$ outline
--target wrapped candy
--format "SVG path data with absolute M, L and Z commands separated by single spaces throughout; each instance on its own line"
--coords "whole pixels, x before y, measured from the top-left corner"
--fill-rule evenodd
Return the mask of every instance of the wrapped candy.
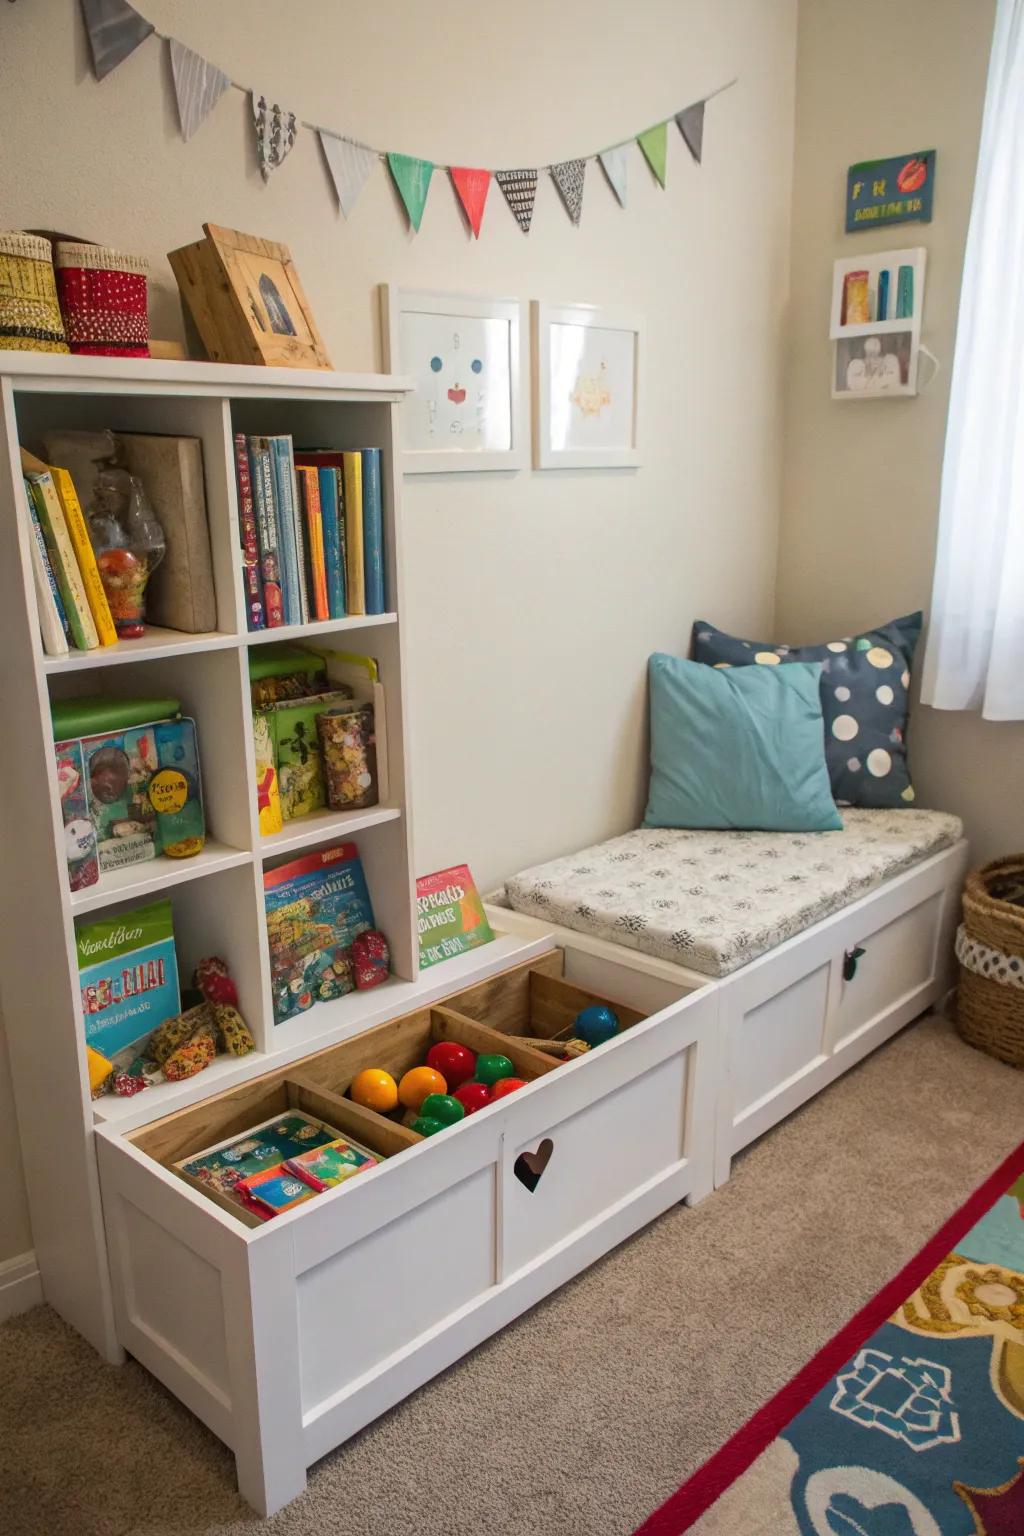
M 390 956 L 387 941 L 382 933 L 376 930 L 369 930 L 358 935 L 353 941 L 351 948 L 351 960 L 356 989 L 363 990 L 369 989 L 386 981 L 390 973 Z

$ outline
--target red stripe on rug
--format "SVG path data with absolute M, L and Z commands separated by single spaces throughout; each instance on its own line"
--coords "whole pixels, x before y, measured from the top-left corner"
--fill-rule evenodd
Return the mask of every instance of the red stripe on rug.
M 908 1298 L 1024 1170 L 1024 1143 L 1020 1144 L 916 1254 L 803 1368 L 655 1511 L 632 1536 L 680 1536 L 743 1473 L 877 1328 Z

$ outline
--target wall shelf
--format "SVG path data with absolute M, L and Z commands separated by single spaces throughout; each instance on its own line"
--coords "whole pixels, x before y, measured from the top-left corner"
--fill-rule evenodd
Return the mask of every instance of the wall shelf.
M 831 393 L 834 400 L 889 399 L 917 395 L 926 259 L 924 247 L 876 251 L 841 259 L 834 262 L 829 335 L 833 343 Z M 846 324 L 847 281 L 854 274 L 862 274 L 869 319 Z M 909 270 L 912 295 L 910 314 L 896 315 L 900 269 Z M 883 275 L 887 273 L 888 294 L 884 318 L 878 318 Z

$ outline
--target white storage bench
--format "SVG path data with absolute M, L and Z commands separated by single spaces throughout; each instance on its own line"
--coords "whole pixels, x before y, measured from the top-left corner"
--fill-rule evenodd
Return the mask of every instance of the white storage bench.
M 324 1050 L 131 1131 L 104 1124 L 96 1132 L 118 1338 L 234 1451 L 242 1494 L 262 1513 L 272 1513 L 303 1490 L 307 1467 L 454 1360 L 677 1201 L 696 1201 L 712 1190 L 717 1037 L 715 987 L 704 978 L 654 975 L 637 955 L 597 955 L 570 935 L 560 948 L 547 938 L 523 948 L 527 961 Z M 291 1107 L 305 1110 L 375 1149 L 384 1161 L 355 1179 L 255 1228 L 193 1187 L 170 1165 Z M 423 1060 L 431 1041 L 456 1038 L 476 1049 L 504 1050 L 529 1085 L 427 1141 L 341 1096 L 360 1068 L 381 1065 L 396 1075 Z M 514 1036 L 553 1037 L 593 1000 L 609 1000 L 619 1013 L 623 1033 L 598 1049 L 567 1063 L 515 1042 Z M 549 1157 L 539 1179 L 522 1180 L 524 1152 Z
M 712 980 L 717 994 L 720 1041 L 715 1168 L 716 1186 L 728 1178 L 731 1156 L 817 1093 L 943 996 L 952 982 L 953 936 L 968 853 L 958 818 L 930 811 L 846 811 L 843 832 L 804 834 L 640 830 L 525 871 L 487 902 L 491 921 L 525 937 L 546 934 L 584 946 L 596 960 L 634 951 L 651 977 L 686 987 Z

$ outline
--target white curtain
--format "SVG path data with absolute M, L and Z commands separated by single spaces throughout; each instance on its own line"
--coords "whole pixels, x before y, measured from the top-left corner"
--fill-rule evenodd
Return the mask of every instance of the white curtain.
M 938 548 L 922 694 L 923 702 L 942 709 L 979 709 L 990 720 L 1024 719 L 1024 0 L 998 0 L 961 296 L 942 480 Z

